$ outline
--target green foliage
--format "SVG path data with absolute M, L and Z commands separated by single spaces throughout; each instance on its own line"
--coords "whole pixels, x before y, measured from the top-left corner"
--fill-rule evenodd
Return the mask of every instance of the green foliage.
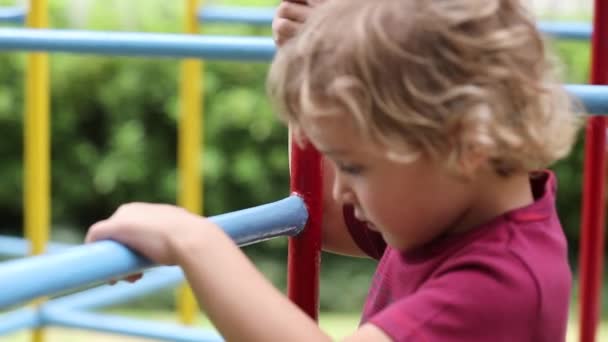
M 175 202 L 176 184 L 177 63 L 173 61 L 117 58 L 59 56 L 52 59 L 52 155 L 53 221 L 83 226 L 110 213 L 115 206 L 128 200 Z M 208 214 L 215 214 L 278 199 L 288 193 L 286 141 L 286 129 L 274 119 L 264 95 L 265 65 L 224 63 L 209 63 L 206 74 L 205 131 L 205 151 L 202 171 L 205 175 L 206 206 Z M 17 55 L 3 55 L 0 85 L 6 90 L 0 98 L 1 129 L 4 136 L 5 164 L 1 171 L 5 182 L 10 180 L 10 185 L 2 187 L 0 202 L 4 211 L 18 215 L 22 210 L 19 199 L 22 144 L 22 88 Z

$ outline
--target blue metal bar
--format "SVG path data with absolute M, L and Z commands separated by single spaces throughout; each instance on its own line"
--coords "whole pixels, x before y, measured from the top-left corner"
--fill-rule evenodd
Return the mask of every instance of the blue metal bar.
M 8 256 L 13 257 L 21 257 L 25 256 L 29 254 L 29 247 L 30 243 L 26 240 L 21 238 L 4 236 L 0 236 L 0 255 Z M 47 249 L 49 253 L 55 253 L 64 250 L 71 246 L 67 244 L 57 243 L 48 243 Z
M 124 276 L 151 266 L 150 262 L 119 243 L 111 241 L 103 241 L 71 248 L 56 254 L 31 257 L 7 262 L 0 264 L 0 279 L 2 279 L 2 292 L 0 292 L 0 309 L 41 296 L 53 294 L 61 290 L 66 290 L 116 277 Z M 224 229 L 229 236 L 238 244 L 242 246 L 279 236 L 295 236 L 302 230 L 307 218 L 307 212 L 303 201 L 297 196 L 292 196 L 280 201 L 248 209 L 212 217 L 209 219 Z
M 188 342 L 215 342 L 224 340 L 217 333 L 165 323 L 146 321 L 112 315 L 107 315 L 67 310 L 55 308 L 56 309 L 43 308 L 41 311 L 41 317 L 45 323 L 55 325 L 73 328 L 92 330 L 109 333 L 134 336 L 160 340 Z
M 27 9 L 24 7 L 0 7 L 0 23 L 7 23 L 20 24 L 24 23 L 27 13 Z
M 583 102 L 586 109 L 590 114 L 599 114 L 606 115 L 608 112 L 608 86 L 588 85 L 567 85 L 566 88 L 570 93 Z
M 592 28 L 589 23 L 567 22 L 542 22 L 538 24 L 538 28 L 544 33 L 548 35 L 556 38 L 576 40 L 590 40 L 592 32 Z
M 114 32 L 65 30 L 37 29 L 3 28 L 0 32 L 0 51 L 6 50 L 64 52 L 132 56 L 136 56 L 215 59 L 230 60 L 271 61 L 275 51 L 275 45 L 270 37 L 242 37 L 147 33 Z
M 180 284 L 184 279 L 183 273 L 179 267 L 171 266 L 173 267 L 163 266 L 145 273 L 144 277 L 135 284 L 124 283 L 120 282 L 112 286 L 106 285 L 87 290 L 53 300 L 46 303 L 44 307 L 84 310 L 100 309 L 144 296 L 154 291 Z
M 0 50 L 43 51 L 135 56 L 166 57 L 182 58 L 187 57 L 210 59 L 264 61 L 271 60 L 275 52 L 275 45 L 270 37 L 243 37 L 142 33 L 104 32 L 96 31 L 56 30 L 24 29 L 4 28 L 0 30 Z M 583 27 L 574 32 L 574 23 L 570 34 L 564 26 L 547 26 L 546 29 L 563 37 L 582 38 L 586 33 Z
M 41 321 L 40 317 L 37 312 L 32 309 L 21 309 L 15 311 L 0 315 L 0 336 L 6 335 L 10 333 L 25 329 L 29 329 L 38 327 L 41 325 Z
M 201 9 L 198 14 L 199 21 L 206 23 L 222 23 L 243 24 L 261 26 L 270 26 L 276 10 L 272 7 L 244 7 L 222 6 L 209 6 Z

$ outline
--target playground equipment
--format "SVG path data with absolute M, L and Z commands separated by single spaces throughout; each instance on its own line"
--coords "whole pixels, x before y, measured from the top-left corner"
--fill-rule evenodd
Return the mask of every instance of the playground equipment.
M 0 238 L 0 253 L 15 256 L 48 252 L 44 255 L 21 259 L 0 264 L 0 275 L 7 290 L 0 293 L 0 310 L 37 298 L 137 271 L 151 266 L 148 262 L 121 245 L 111 242 L 101 242 L 84 246 L 73 247 L 47 243 L 49 198 L 48 179 L 48 63 L 46 54 L 39 51 L 182 58 L 181 106 L 179 132 L 179 204 L 195 212 L 202 211 L 201 181 L 198 169 L 201 144 L 201 74 L 203 66 L 200 59 L 221 59 L 267 61 L 274 55 L 274 44 L 269 37 L 218 37 L 198 36 L 198 21 L 269 25 L 275 9 L 208 7 L 199 10 L 195 0 L 187 0 L 185 35 L 49 30 L 45 0 L 34 0 L 29 11 L 17 8 L 0 11 L 0 21 L 19 23 L 27 16 L 28 29 L 0 28 L 0 50 L 32 51 L 28 63 L 26 89 L 26 145 L 25 168 L 30 171 L 25 183 L 26 231 L 31 247 L 22 239 Z M 295 144 L 292 148 L 292 193 L 297 194 L 278 202 L 212 218 L 239 244 L 247 244 L 282 235 L 297 236 L 290 238 L 288 296 L 313 318 L 317 318 L 321 196 L 320 157 L 312 148 L 300 149 Z M 101 286 L 0 315 L 0 336 L 16 330 L 53 325 L 84 328 L 101 331 L 177 341 L 212 341 L 221 339 L 217 335 L 185 327 L 156 323 L 152 324 L 136 320 L 87 312 L 141 296 L 158 289 L 183 283 L 183 273 L 174 267 L 160 267 L 148 272 L 144 279 L 133 285 Z M 606 123 L 603 116 L 593 116 L 588 126 L 583 207 L 583 231 L 581 263 L 581 342 L 594 342 L 597 324 L 602 262 L 605 131 Z M 547 33 L 563 39 L 588 39 L 593 35 L 593 84 L 608 84 L 608 2 L 596 0 L 595 27 L 578 23 L 562 24 L 542 23 L 538 26 Z M 591 114 L 608 113 L 608 86 L 570 85 L 567 89 L 581 100 Z M 181 320 L 187 323 L 192 321 L 195 311 L 191 294 L 182 289 L 180 304 Z M 42 330 L 37 330 L 33 340 L 43 341 Z M 89 260 L 85 269 L 75 267 L 83 263 L 83 259 Z
M 0 22 L 9 23 L 20 24 L 24 22 L 27 14 L 27 10 L 23 7 L 8 7 L 6 8 L 0 8 Z

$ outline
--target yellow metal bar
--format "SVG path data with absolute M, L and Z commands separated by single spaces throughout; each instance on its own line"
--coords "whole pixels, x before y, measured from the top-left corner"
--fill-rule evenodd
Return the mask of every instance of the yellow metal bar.
M 202 140 L 203 116 L 203 82 L 202 77 L 204 65 L 200 60 L 187 59 L 181 62 L 180 89 L 180 115 L 178 137 L 178 167 L 179 171 L 178 196 L 178 204 L 192 212 L 201 214 L 203 210 L 203 183 L 200 170 L 202 165 L 201 157 L 203 152 Z M 198 311 L 198 307 L 191 289 L 187 284 L 182 284 L 178 290 L 177 305 L 180 321 L 185 324 L 194 324 Z M 199 28 L 197 14 L 199 0 L 186 0 L 185 32 L 189 34 L 198 34 Z
M 27 64 L 25 86 L 24 142 L 25 146 L 24 167 L 24 212 L 25 235 L 30 242 L 30 254 L 34 255 L 44 253 L 49 235 L 50 197 L 50 178 L 49 105 L 49 68 L 48 55 L 43 53 L 30 53 L 27 58 Z M 47 0 L 32 0 L 27 18 L 27 26 L 33 28 L 48 28 L 48 7 Z M 44 329 L 35 329 L 32 333 L 32 342 L 44 342 Z M 32 304 L 39 305 L 43 300 L 39 299 Z

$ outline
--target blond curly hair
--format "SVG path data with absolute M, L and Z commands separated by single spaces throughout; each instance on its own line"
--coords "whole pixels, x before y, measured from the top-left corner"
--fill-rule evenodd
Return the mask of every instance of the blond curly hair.
M 458 168 L 460 158 L 471 149 L 484 153 L 497 173 L 507 175 L 520 171 L 529 172 L 546 167 L 569 153 L 581 121 L 580 106 L 568 95 L 558 79 L 546 47 L 532 17 L 518 0 L 330 0 L 316 9 L 296 37 L 277 52 L 268 76 L 268 90 L 279 116 L 297 129 L 304 115 L 334 115 L 347 112 L 352 117 L 361 133 L 386 148 L 389 157 L 397 160 L 410 161 L 422 155 L 444 161 L 453 168 Z

